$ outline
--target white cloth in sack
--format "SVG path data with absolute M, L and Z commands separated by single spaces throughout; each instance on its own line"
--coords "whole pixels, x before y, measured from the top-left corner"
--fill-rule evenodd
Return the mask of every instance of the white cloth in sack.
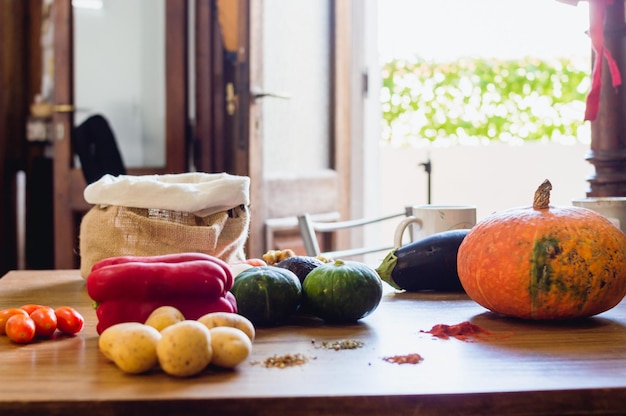
M 192 213 L 197 216 L 202 217 L 228 210 L 241 205 L 249 206 L 249 194 L 250 178 L 246 176 L 238 176 L 225 173 L 212 173 L 190 172 L 190 173 L 154 175 L 121 175 L 117 176 L 107 175 L 87 186 L 84 191 L 84 199 L 90 204 L 107 206 L 111 205 L 147 209 L 159 209 Z

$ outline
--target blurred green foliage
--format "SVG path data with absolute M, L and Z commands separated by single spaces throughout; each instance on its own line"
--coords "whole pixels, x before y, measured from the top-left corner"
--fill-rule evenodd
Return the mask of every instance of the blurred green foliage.
M 441 138 L 462 141 L 469 138 L 476 140 L 524 141 L 553 140 L 562 137 L 577 137 L 583 122 L 586 95 L 590 80 L 590 68 L 565 58 L 548 61 L 529 57 L 518 60 L 504 60 L 480 58 L 465 58 L 449 63 L 428 62 L 417 58 L 413 61 L 395 60 L 383 65 L 382 78 L 383 140 L 405 143 L 424 139 L 432 142 Z

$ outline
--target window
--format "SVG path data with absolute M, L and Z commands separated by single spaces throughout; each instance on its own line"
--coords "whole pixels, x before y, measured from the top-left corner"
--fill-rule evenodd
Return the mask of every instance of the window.
M 586 180 L 593 167 L 585 160 L 590 138 L 588 122 L 563 144 L 544 141 L 529 143 L 519 140 L 520 134 L 510 134 L 514 138 L 506 143 L 468 140 L 465 144 L 458 140 L 420 141 L 407 116 L 407 124 L 397 131 L 412 140 L 381 140 L 381 188 L 382 212 L 389 212 L 401 205 L 426 203 L 427 176 L 420 163 L 432 160 L 432 204 L 477 204 L 479 219 L 496 210 L 531 204 L 534 190 L 547 177 L 554 185 L 553 204 L 570 206 L 572 198 L 584 196 L 587 186 Z M 588 7 L 585 1 L 574 7 L 555 0 L 378 0 L 379 58 L 380 65 L 394 58 L 421 59 L 445 63 L 464 57 L 477 58 L 520 59 L 528 56 L 544 60 L 566 57 L 591 72 L 591 43 L 586 33 L 589 23 Z M 584 106 L 579 105 L 570 117 L 584 118 Z M 389 184 L 404 183 L 398 190 Z

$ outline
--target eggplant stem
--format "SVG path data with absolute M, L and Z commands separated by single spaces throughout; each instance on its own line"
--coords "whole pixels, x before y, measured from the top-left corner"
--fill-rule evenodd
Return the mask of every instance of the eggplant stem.
M 392 273 L 397 263 L 398 258 L 395 254 L 395 249 L 388 253 L 377 269 L 375 270 L 381 279 L 390 285 L 395 289 L 402 290 L 395 282 L 392 277 Z

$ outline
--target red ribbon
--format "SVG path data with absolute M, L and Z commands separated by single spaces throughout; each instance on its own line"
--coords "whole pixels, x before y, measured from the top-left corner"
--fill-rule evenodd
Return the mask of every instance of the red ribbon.
M 604 47 L 604 23 L 607 7 L 613 4 L 614 0 L 589 0 L 591 18 L 590 23 L 590 35 L 593 49 L 596 57 L 592 73 L 592 82 L 590 91 L 587 97 L 586 104 L 585 120 L 594 121 L 597 117 L 599 108 L 602 83 L 602 79 L 603 57 L 606 58 L 612 80 L 612 84 L 614 88 L 621 85 L 621 77 L 618 66 L 609 50 Z

